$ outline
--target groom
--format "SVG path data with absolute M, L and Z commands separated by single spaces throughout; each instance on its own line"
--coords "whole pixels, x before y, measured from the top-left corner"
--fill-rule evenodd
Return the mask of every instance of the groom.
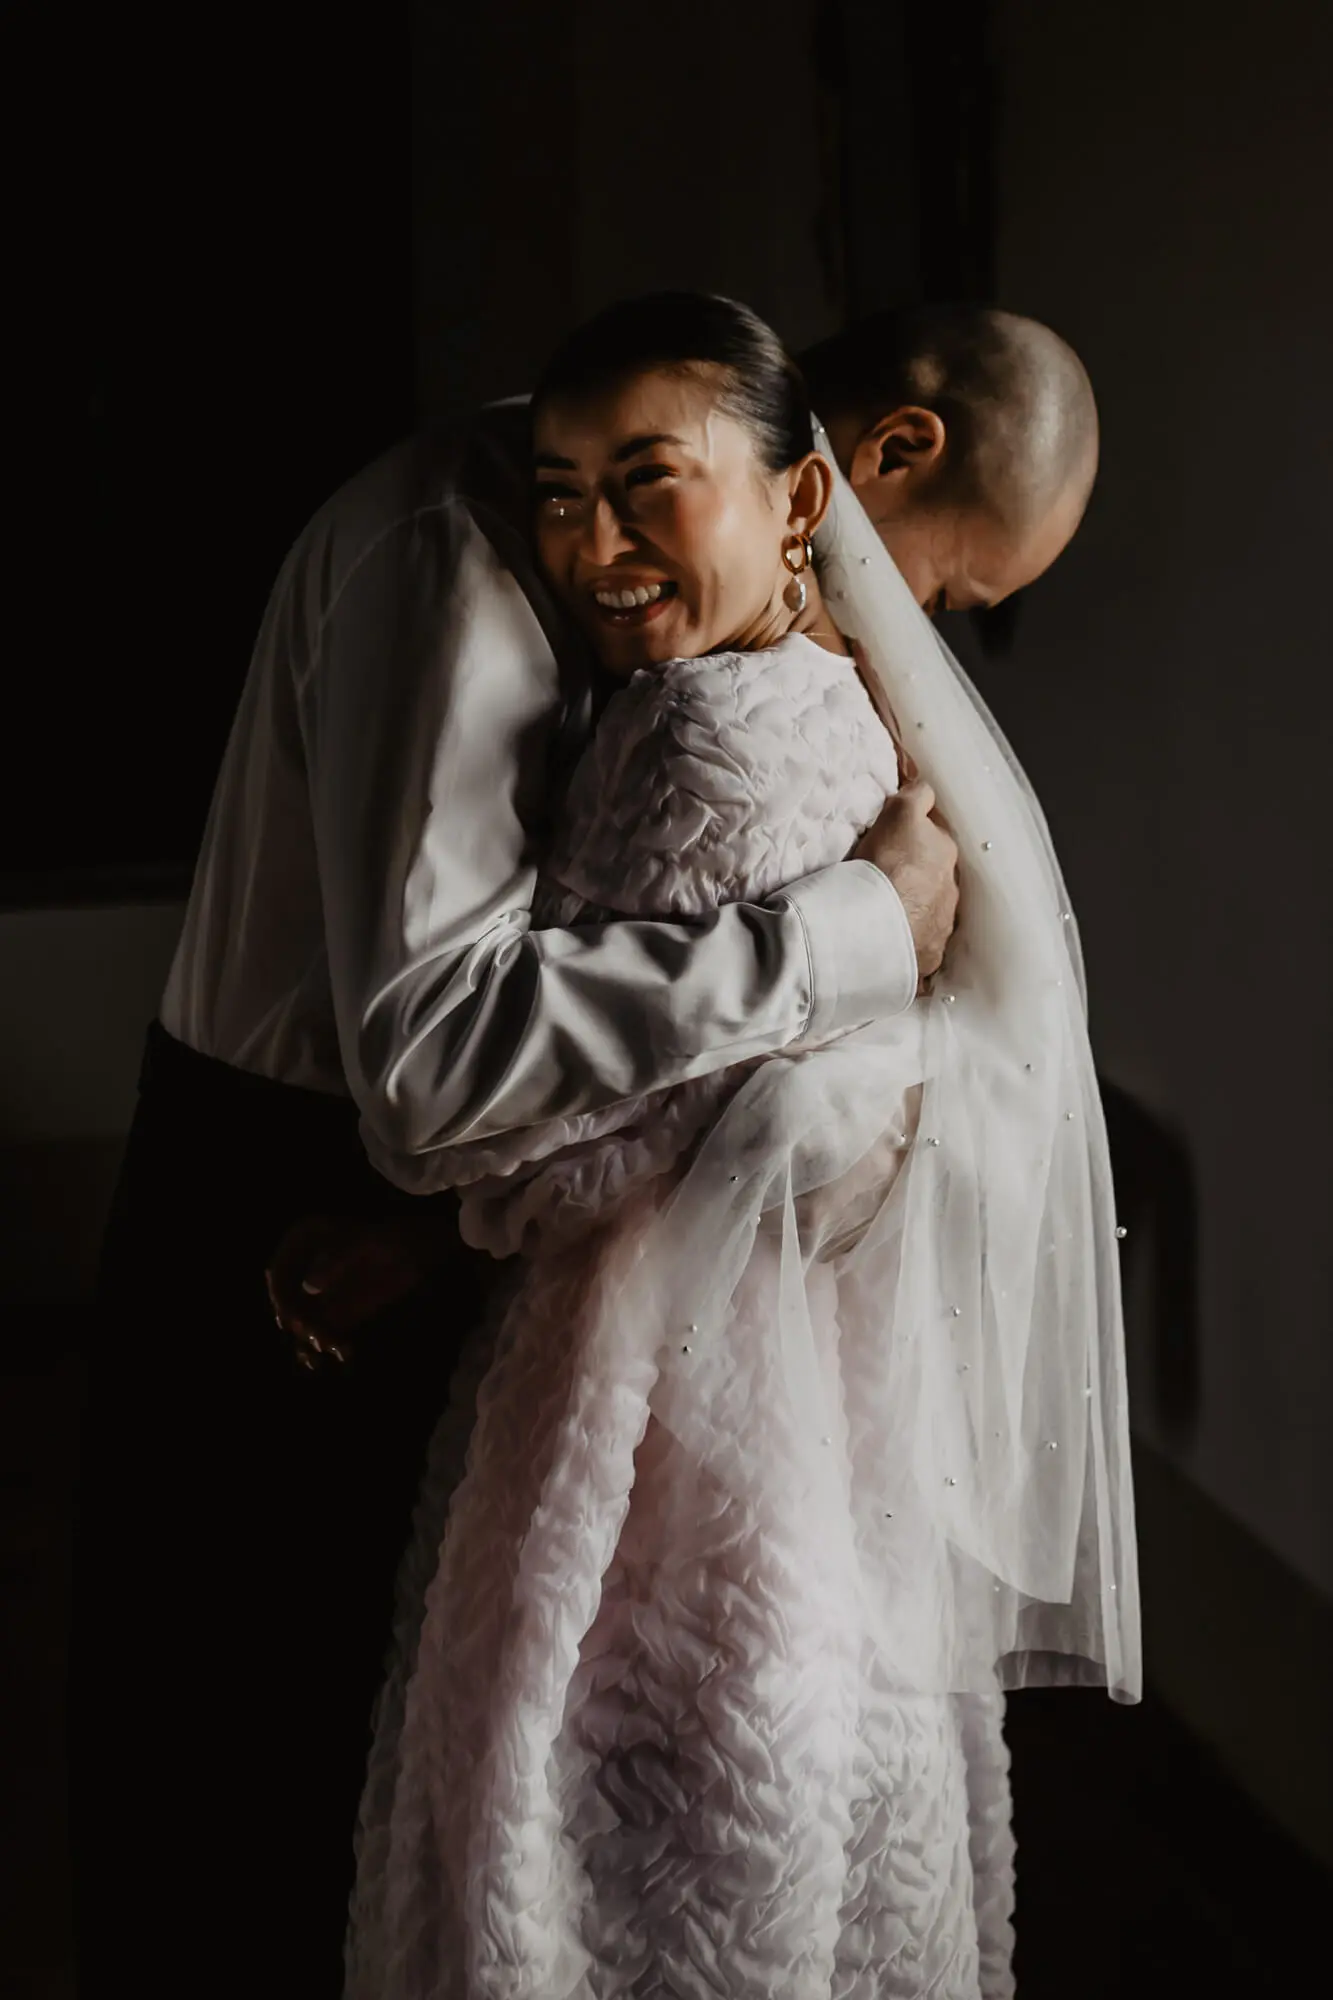
M 100 1337 L 90 1376 L 73 1647 L 76 1882 L 84 2000 L 132 1981 L 139 1994 L 336 1993 L 353 1809 L 387 1627 L 389 1594 L 428 1430 L 445 1394 L 450 1342 L 481 1306 L 471 1265 L 447 1258 L 422 1293 L 381 1316 L 353 1371 L 300 1372 L 265 1300 L 262 1272 L 284 1232 L 309 1213 L 419 1215 L 426 1195 L 449 1228 L 451 1197 L 433 1194 L 432 1163 L 441 1146 L 658 1089 L 690 1075 L 904 1009 L 942 956 L 956 911 L 955 850 L 918 786 L 893 801 L 858 853 L 761 905 L 728 908 L 702 924 L 627 922 L 593 932 L 531 931 L 527 918 L 551 786 L 587 739 L 595 692 L 588 664 L 549 604 L 527 557 L 525 417 L 514 407 L 487 413 L 457 451 L 420 438 L 355 478 L 304 531 L 275 585 L 220 776 L 178 953 L 145 1058 L 140 1098 L 106 1250 Z M 807 356 L 814 397 L 841 463 L 919 600 L 929 607 L 990 604 L 1039 575 L 1078 525 L 1096 464 L 1095 414 L 1081 367 L 1048 330 L 1000 314 L 928 311 L 855 328 Z

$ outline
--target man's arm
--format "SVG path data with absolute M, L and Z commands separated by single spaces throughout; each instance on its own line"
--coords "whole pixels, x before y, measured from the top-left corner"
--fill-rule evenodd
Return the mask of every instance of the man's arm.
M 425 1193 L 439 1183 L 431 1162 L 440 1149 L 560 1115 L 583 1111 L 906 1008 L 918 987 L 917 948 L 901 901 L 883 872 L 864 859 L 826 869 L 763 906 L 730 906 L 701 923 L 631 921 L 564 931 L 530 928 L 536 868 L 529 828 L 541 814 L 551 733 L 560 713 L 555 661 L 526 598 L 460 502 L 423 507 L 371 539 L 325 604 L 328 570 L 314 545 L 293 573 L 292 653 L 342 1060 L 374 1164 L 402 1186 Z

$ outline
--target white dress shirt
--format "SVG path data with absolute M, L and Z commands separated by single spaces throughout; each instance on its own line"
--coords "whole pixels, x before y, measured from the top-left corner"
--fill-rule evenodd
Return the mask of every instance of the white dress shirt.
M 628 921 L 566 930 L 532 928 L 531 906 L 557 750 L 591 726 L 556 662 L 564 641 L 512 526 L 475 496 L 438 440 L 418 438 L 370 466 L 322 507 L 287 558 L 271 597 L 213 798 L 184 927 L 160 1012 L 165 1028 L 192 1048 L 250 1072 L 355 1099 L 371 1160 L 398 1185 L 424 1194 L 440 1184 L 431 1164 L 441 1149 L 664 1087 L 724 1065 L 905 1010 L 915 996 L 918 969 L 909 924 L 892 884 L 870 863 L 847 861 L 808 877 L 762 905 L 732 905 L 699 922 Z

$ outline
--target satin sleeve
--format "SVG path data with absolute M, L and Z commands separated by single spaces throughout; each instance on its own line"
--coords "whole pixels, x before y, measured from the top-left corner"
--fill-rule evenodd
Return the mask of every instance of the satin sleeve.
M 456 496 L 395 521 L 358 554 L 325 604 L 329 565 L 314 542 L 288 573 L 286 606 L 340 1055 L 373 1163 L 398 1186 L 426 1194 L 441 1184 L 432 1159 L 446 1148 L 613 1103 L 909 1007 L 918 985 L 915 953 L 905 913 L 889 881 L 869 863 L 841 862 L 760 905 L 731 905 L 700 921 L 625 921 L 562 930 L 534 928 L 535 842 L 561 703 L 555 659 L 528 598 Z

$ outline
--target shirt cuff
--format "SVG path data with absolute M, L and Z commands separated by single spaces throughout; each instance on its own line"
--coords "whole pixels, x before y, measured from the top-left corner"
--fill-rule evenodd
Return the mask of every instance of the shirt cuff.
M 916 997 L 919 976 L 915 944 L 906 912 L 888 877 L 870 862 L 852 860 L 816 872 L 783 891 L 773 904 L 792 906 L 802 923 L 810 956 L 812 1004 L 804 1036 L 816 1040 L 874 1020 L 894 1017 L 905 1011 Z

